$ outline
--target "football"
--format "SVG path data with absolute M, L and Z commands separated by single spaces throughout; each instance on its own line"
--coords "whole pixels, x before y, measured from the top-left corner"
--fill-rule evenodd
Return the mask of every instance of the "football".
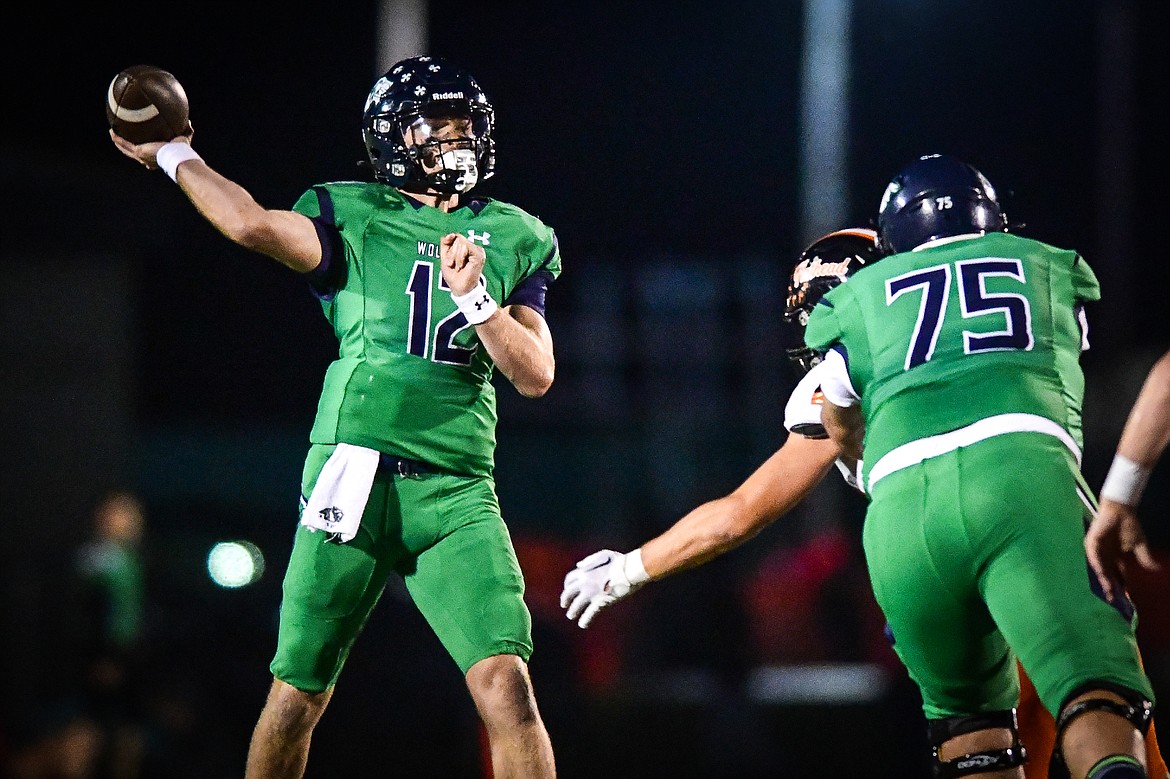
M 106 113 L 109 126 L 119 135 L 135 144 L 170 140 L 189 131 L 189 104 L 184 88 L 172 73 L 151 65 L 136 65 L 120 71 L 109 84 L 106 103 Z

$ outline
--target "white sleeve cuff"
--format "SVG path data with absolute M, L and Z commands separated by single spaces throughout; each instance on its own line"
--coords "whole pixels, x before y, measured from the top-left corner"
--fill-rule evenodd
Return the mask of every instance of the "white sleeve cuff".
M 815 430 L 819 436 L 823 434 L 821 415 L 822 406 L 820 389 L 823 372 L 822 363 L 818 363 L 798 382 L 785 406 L 784 427 L 790 432 L 798 431 L 800 435 L 810 435 L 807 431 Z
M 498 305 L 487 289 L 482 276 L 477 285 L 468 292 L 462 295 L 451 294 L 451 298 L 459 310 L 471 325 L 481 324 L 491 317 L 498 309 Z
M 830 402 L 839 407 L 852 407 L 860 401 L 860 395 L 853 387 L 845 360 L 838 350 L 830 349 L 826 354 L 822 363 L 825 367 L 822 372 L 821 379 L 821 390 L 825 398 Z
M 169 142 L 160 147 L 156 155 L 156 163 L 172 180 L 176 180 L 178 166 L 183 162 L 191 160 L 202 160 L 200 156 L 188 143 L 180 142 Z
M 1139 504 L 1152 470 L 1120 454 L 1116 454 L 1101 490 L 1099 497 L 1134 507 Z
M 630 584 L 636 587 L 648 581 L 650 577 L 644 567 L 642 560 L 642 551 L 640 547 L 625 555 L 623 563 L 623 572 Z

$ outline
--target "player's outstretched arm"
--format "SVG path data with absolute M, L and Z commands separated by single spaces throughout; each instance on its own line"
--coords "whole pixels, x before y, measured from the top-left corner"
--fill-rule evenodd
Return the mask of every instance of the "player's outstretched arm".
M 1107 596 L 1111 598 L 1122 589 L 1123 563 L 1130 558 L 1145 569 L 1156 570 L 1158 566 L 1150 551 L 1136 511 L 1150 473 L 1170 442 L 1170 350 L 1152 366 L 1128 417 L 1111 467 L 1101 491 L 1101 506 L 1086 535 L 1085 544 L 1087 557 Z
M 657 579 L 700 565 L 731 550 L 752 538 L 777 519 L 787 513 L 809 494 L 831 468 L 838 455 L 838 447 L 828 439 L 813 439 L 791 433 L 782 447 L 730 494 L 703 504 L 691 511 L 670 528 L 641 547 L 642 562 L 650 578 Z
M 1160 458 L 1170 441 L 1170 351 L 1167 351 L 1150 369 L 1128 418 L 1116 452 L 1147 470 L 1151 469 Z
M 116 147 L 126 156 L 153 170 L 161 168 L 176 181 L 199 212 L 223 235 L 245 248 L 265 254 L 298 272 L 307 272 L 316 268 L 321 259 L 321 245 L 314 226 L 306 216 L 292 211 L 267 209 L 257 203 L 247 190 L 213 170 L 194 151 L 190 144 L 190 136 L 181 136 L 168 143 L 157 142 L 135 145 L 110 130 L 110 135 Z
M 604 549 L 583 559 L 566 576 L 560 602 L 569 619 L 576 619 L 581 628 L 586 628 L 600 610 L 626 597 L 647 582 L 702 564 L 744 543 L 800 502 L 820 481 L 832 466 L 838 452 L 836 445 L 828 439 L 811 439 L 791 433 L 784 445 L 729 495 L 704 503 L 687 514 L 666 531 L 627 555 Z

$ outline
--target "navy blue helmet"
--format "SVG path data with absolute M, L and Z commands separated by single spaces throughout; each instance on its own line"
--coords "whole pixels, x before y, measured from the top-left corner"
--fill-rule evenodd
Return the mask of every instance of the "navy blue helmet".
M 883 256 L 874 230 L 863 228 L 847 228 L 828 233 L 811 243 L 800 255 L 789 280 L 783 319 L 790 326 L 793 345 L 785 350 L 795 369 L 802 375 L 820 362 L 822 355 L 804 344 L 804 333 L 812 311 L 823 295 L 862 268 L 872 264 Z
M 882 198 L 878 219 L 878 235 L 884 250 L 889 253 L 908 251 L 930 240 L 972 233 L 981 234 L 991 231 L 1008 231 L 1008 223 L 993 186 L 982 173 L 969 164 L 951 156 L 932 154 L 921 157 L 907 166 L 891 180 Z
M 495 166 L 494 110 L 486 95 L 467 71 L 441 58 L 428 56 L 417 56 L 397 62 L 375 83 L 366 100 L 363 116 L 363 139 L 375 178 L 384 183 L 415 192 L 435 191 L 449 194 L 467 192 L 479 182 L 493 175 Z M 444 123 L 440 120 L 460 120 L 458 136 L 432 134 Z

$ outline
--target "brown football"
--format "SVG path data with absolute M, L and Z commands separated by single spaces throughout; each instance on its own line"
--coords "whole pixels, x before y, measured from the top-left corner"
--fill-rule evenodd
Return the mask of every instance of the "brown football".
M 171 73 L 151 65 L 137 65 L 125 69 L 116 75 L 109 85 L 106 103 L 106 113 L 109 125 L 117 134 L 136 144 L 158 141 L 168 141 L 189 131 L 189 104 L 184 88 Z

